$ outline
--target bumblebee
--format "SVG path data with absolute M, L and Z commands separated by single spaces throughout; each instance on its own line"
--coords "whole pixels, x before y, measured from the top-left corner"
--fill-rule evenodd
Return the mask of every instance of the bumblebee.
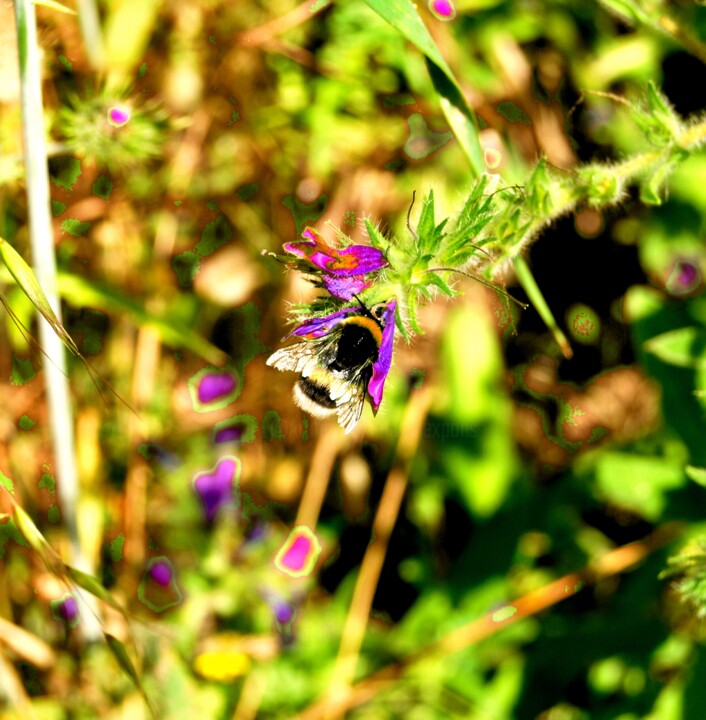
M 390 365 L 395 303 L 377 305 L 372 311 L 363 306 L 346 308 L 326 317 L 310 321 L 295 329 L 292 334 L 305 338 L 278 350 L 268 358 L 267 364 L 279 370 L 297 372 L 301 374 L 293 389 L 294 400 L 299 407 L 313 416 L 323 418 L 336 414 L 339 424 L 348 435 L 360 420 L 365 399 L 369 399 L 374 412 L 378 409 L 382 396 L 382 388 Z M 390 346 L 389 351 L 380 352 L 383 345 Z

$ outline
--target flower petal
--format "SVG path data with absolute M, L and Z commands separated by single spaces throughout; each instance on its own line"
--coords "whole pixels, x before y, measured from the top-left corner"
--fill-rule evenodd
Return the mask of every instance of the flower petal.
M 378 358 L 373 365 L 373 371 L 371 379 L 368 385 L 368 391 L 373 412 L 377 412 L 382 400 L 384 384 L 391 366 L 394 337 L 396 300 L 389 301 L 381 319 L 383 329 Z
M 335 297 L 345 300 L 351 300 L 354 296 L 370 286 L 373 283 L 364 281 L 363 276 L 358 275 L 350 277 L 342 277 L 327 275 L 323 275 L 323 281 L 324 285 L 328 292 Z
M 322 236 L 312 228 L 306 228 L 302 234 L 304 239 L 287 243 L 283 246 L 286 251 L 310 263 L 321 270 L 332 275 L 347 277 L 361 275 L 379 270 L 388 264 L 382 251 L 374 247 L 363 245 L 353 245 L 339 249 L 328 245 Z
M 388 264 L 382 251 L 374 247 L 362 245 L 354 245 L 337 251 L 338 260 L 332 260 L 321 269 L 332 274 L 347 277 L 369 273 L 379 270 Z
M 346 307 L 327 316 L 319 318 L 312 318 L 296 328 L 290 333 L 288 337 L 294 335 L 308 339 L 314 339 L 326 335 L 349 314 L 353 312 L 359 312 L 359 307 Z

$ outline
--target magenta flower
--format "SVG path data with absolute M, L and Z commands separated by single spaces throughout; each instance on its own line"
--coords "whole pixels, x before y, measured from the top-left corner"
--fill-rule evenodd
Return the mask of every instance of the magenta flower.
M 665 283 L 667 290 L 674 295 L 687 295 L 699 289 L 702 281 L 701 272 L 698 259 L 694 258 L 682 258 L 675 261 L 670 274 Z
M 321 551 L 321 545 L 315 534 L 307 526 L 299 526 L 292 529 L 289 535 L 275 557 L 274 564 L 279 570 L 291 577 L 303 577 L 311 573 L 315 566 Z
M 372 376 L 368 385 L 368 392 L 373 410 L 376 414 L 382 400 L 384 385 L 391 366 L 395 324 L 394 319 L 397 304 L 396 300 L 391 300 L 386 306 L 380 321 L 383 327 L 382 336 L 377 360 L 373 363 Z
M 456 10 L 451 0 L 429 0 L 428 5 L 429 9 L 436 18 L 443 21 L 448 21 L 453 19 L 456 14 Z
M 302 234 L 305 239 L 284 244 L 284 250 L 300 259 L 294 266 L 301 270 L 311 272 L 307 265 L 313 265 L 323 285 L 330 294 L 340 299 L 349 300 L 372 284 L 370 280 L 365 279 L 365 275 L 379 270 L 388 265 L 384 255 L 379 249 L 370 246 L 354 245 L 338 249 L 327 244 L 314 228 L 306 228 Z
M 138 599 L 154 612 L 160 613 L 179 604 L 183 598 L 183 594 L 177 582 L 175 570 L 170 560 L 165 556 L 158 556 L 150 559 L 137 590 Z
M 242 389 L 236 372 L 231 368 L 220 368 L 206 367 L 199 371 L 189 379 L 188 385 L 194 409 L 200 412 L 222 409 L 235 400 Z
M 234 391 L 237 385 L 236 379 L 229 372 L 208 372 L 201 377 L 198 386 L 198 397 L 200 402 L 205 403 L 212 402 L 230 394 Z
M 161 586 L 166 587 L 171 583 L 174 573 L 171 564 L 166 560 L 158 560 L 150 565 L 148 572 L 151 579 Z
M 211 472 L 206 471 L 198 473 L 193 480 L 193 485 L 202 502 L 206 519 L 209 523 L 213 521 L 220 509 L 224 506 L 235 502 L 234 490 L 238 482 L 240 471 L 240 460 L 234 457 L 228 456 L 222 458 Z
M 73 628 L 80 622 L 80 617 L 78 603 L 75 597 L 71 593 L 66 593 L 62 598 L 50 602 L 53 616 L 58 620 Z
M 130 108 L 125 105 L 117 105 L 109 108 L 108 111 L 108 122 L 115 127 L 121 127 L 128 123 L 132 114 Z

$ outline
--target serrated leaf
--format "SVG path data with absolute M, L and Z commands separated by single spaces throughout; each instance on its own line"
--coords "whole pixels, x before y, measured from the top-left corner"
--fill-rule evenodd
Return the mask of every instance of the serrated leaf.
M 419 255 L 431 254 L 429 247 L 434 234 L 435 222 L 435 216 L 434 195 L 432 190 L 428 195 L 424 198 L 416 232 L 419 239 Z
M 666 196 L 666 185 L 669 178 L 681 160 L 679 157 L 674 157 L 660 166 L 647 178 L 640 185 L 640 198 L 642 202 L 648 205 L 658 206 L 664 203 Z
M 645 350 L 656 356 L 666 363 L 680 367 L 695 367 L 706 363 L 706 330 L 695 327 L 686 327 L 666 332 L 654 337 L 644 343 Z
M 385 237 L 369 218 L 364 218 L 364 224 L 372 246 L 382 250 L 384 250 L 388 242 Z

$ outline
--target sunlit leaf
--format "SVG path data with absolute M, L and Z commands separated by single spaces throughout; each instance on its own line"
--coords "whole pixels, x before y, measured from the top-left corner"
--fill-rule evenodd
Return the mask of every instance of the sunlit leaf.
M 420 17 L 414 4 L 409 0 L 364 0 L 368 5 L 412 43 L 425 55 L 431 79 L 441 99 L 440 105 L 449 124 L 464 152 L 475 175 L 480 176 L 484 169 L 483 155 L 478 135 L 477 121 L 452 72 Z
M 66 566 L 70 578 L 78 585 L 96 597 L 107 603 L 112 607 L 124 613 L 124 608 L 102 584 L 94 577 L 82 571 L 70 566 Z
M 668 364 L 683 367 L 694 367 L 706 363 L 706 330 L 696 327 L 685 327 L 663 333 L 652 338 L 644 344 L 645 350 L 653 354 Z
M 57 317 L 32 269 L 7 241 L 0 237 L 0 256 L 19 286 L 27 296 L 37 310 L 47 321 L 57 335 L 71 352 L 80 357 L 80 353 L 74 341 L 65 329 Z

